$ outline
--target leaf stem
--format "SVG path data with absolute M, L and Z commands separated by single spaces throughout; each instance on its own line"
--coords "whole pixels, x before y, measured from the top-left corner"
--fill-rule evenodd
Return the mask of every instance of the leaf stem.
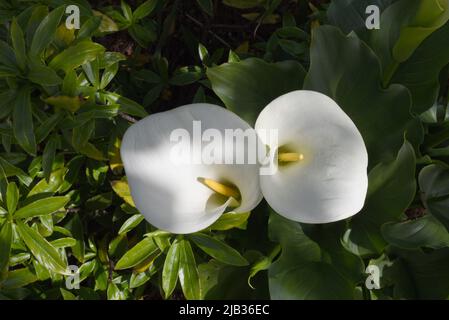
M 389 86 L 390 82 L 396 71 L 399 66 L 399 63 L 395 61 L 393 63 L 388 66 L 385 70 L 382 85 L 383 83 L 383 87 L 386 88 Z

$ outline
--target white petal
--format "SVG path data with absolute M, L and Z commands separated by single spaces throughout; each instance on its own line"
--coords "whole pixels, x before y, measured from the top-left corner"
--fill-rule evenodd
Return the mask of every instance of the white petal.
M 353 122 L 332 99 L 320 93 L 306 90 L 291 92 L 276 99 L 266 106 L 259 116 L 256 123 L 256 130 L 265 129 L 278 129 L 279 147 L 288 145 L 289 151 L 298 152 L 304 154 L 304 160 L 279 167 L 277 173 L 260 177 L 262 193 L 272 208 L 280 214 L 292 220 L 307 223 L 326 223 L 336 221 L 350 217 L 360 211 L 364 203 L 368 186 L 367 171 L 368 158 L 366 148 L 361 135 Z M 263 141 L 272 149 L 278 147 L 269 141 Z
M 241 205 L 233 211 L 242 212 L 252 210 L 262 198 L 259 185 L 257 164 L 248 165 L 202 164 L 195 164 L 191 162 L 177 163 L 173 161 L 172 152 L 177 141 L 170 141 L 170 136 L 174 129 L 185 128 L 193 139 L 193 121 L 201 121 L 201 133 L 210 128 L 218 129 L 223 135 L 225 129 L 251 129 L 249 125 L 232 112 L 218 106 L 207 104 L 190 104 L 169 111 L 148 116 L 130 127 L 125 134 L 121 147 L 121 154 L 132 196 L 137 208 L 149 222 L 158 228 L 175 233 L 189 233 L 198 231 L 209 226 L 219 218 L 229 204 L 229 200 L 222 197 L 218 200 L 215 193 L 197 180 L 199 177 L 212 179 L 218 181 L 225 180 L 237 186 L 241 194 Z M 208 144 L 204 142 L 200 142 L 203 148 Z

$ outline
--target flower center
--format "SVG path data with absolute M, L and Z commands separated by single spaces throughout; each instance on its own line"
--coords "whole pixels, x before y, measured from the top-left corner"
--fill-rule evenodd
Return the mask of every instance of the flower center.
M 231 202 L 230 206 L 235 207 L 236 207 L 240 205 L 241 196 L 240 192 L 237 187 L 231 184 L 227 183 L 227 184 L 216 181 L 215 180 L 201 177 L 198 177 L 198 181 L 219 195 L 227 197 L 227 198 L 232 197 L 235 201 Z
M 304 159 L 304 155 L 300 153 L 288 152 L 284 152 L 286 153 L 279 153 L 278 156 L 278 162 L 285 163 L 292 162 L 296 162 L 300 161 Z

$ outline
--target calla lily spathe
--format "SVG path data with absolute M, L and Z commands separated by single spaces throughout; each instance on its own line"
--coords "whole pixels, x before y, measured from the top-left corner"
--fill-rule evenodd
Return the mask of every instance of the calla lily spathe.
M 178 163 L 173 159 L 173 143 L 170 139 L 171 133 L 177 129 L 185 129 L 193 136 L 192 121 L 201 121 L 201 130 L 213 129 L 218 130 L 224 135 L 225 129 L 255 130 L 235 114 L 221 107 L 209 104 L 191 104 L 168 111 L 151 115 L 132 125 L 125 133 L 121 147 L 121 153 L 132 197 L 137 208 L 145 217 L 147 221 L 158 228 L 175 233 L 192 233 L 210 226 L 232 204 L 234 212 L 246 212 L 252 210 L 262 199 L 259 184 L 259 165 L 255 164 L 195 164 L 189 161 Z M 186 150 L 192 146 L 188 141 L 186 146 Z M 203 148 L 208 142 L 200 142 Z M 239 152 L 233 149 L 225 152 Z
M 359 212 L 363 206 L 368 186 L 367 172 L 368 156 L 362 137 L 354 123 L 331 98 L 318 92 L 301 90 L 288 93 L 279 97 L 266 106 L 260 114 L 256 122 L 256 131 L 262 129 L 278 129 L 278 145 L 270 145 L 270 141 L 263 141 L 273 150 L 278 150 L 279 164 L 277 173 L 260 177 L 261 189 L 266 200 L 275 211 L 288 219 L 305 223 L 327 223 L 345 219 Z

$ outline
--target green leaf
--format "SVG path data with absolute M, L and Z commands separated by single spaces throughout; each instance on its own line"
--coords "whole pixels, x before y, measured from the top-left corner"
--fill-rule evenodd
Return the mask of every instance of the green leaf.
M 205 64 L 209 56 L 208 50 L 207 49 L 203 44 L 199 43 L 198 48 L 199 57 L 201 61 Z
M 362 40 L 366 38 L 369 31 L 366 27 L 366 20 L 368 16 L 365 9 L 370 5 L 376 5 L 379 9 L 381 13 L 396 0 L 338 0 L 331 2 L 326 13 L 330 24 L 331 24 L 340 28 L 344 34 L 347 34 L 354 30 Z
M 381 17 L 384 28 L 381 28 L 373 33 L 373 47 L 380 57 L 385 70 L 388 70 L 391 64 L 399 63 L 408 59 L 416 48 L 432 33 L 446 23 L 449 18 L 449 3 L 445 0 L 432 0 L 428 1 L 412 0 L 400 0 L 393 4 L 385 10 Z
M 42 122 L 40 126 L 36 128 L 36 137 L 37 143 L 40 143 L 45 140 L 45 139 L 61 120 L 64 118 L 65 114 L 62 112 L 56 112 L 56 113 L 47 118 L 46 120 Z
M 169 81 L 170 85 L 181 86 L 188 85 L 196 82 L 202 78 L 202 74 L 201 70 L 192 69 L 188 68 L 183 68 L 179 70 L 174 74 L 174 75 Z
M 188 236 L 197 246 L 209 255 L 214 258 L 222 262 L 230 265 L 239 266 L 244 266 L 248 265 L 248 261 L 241 256 L 239 252 L 226 244 L 214 238 L 204 234 L 200 233 L 196 233 Z
M 32 217 L 45 215 L 54 213 L 62 208 L 67 204 L 71 197 L 65 196 L 56 196 L 37 200 L 21 208 L 16 211 L 14 217 L 17 219 L 27 219 Z
M 116 270 L 121 270 L 131 268 L 136 266 L 151 256 L 157 253 L 159 250 L 152 237 L 147 237 L 138 243 L 132 248 L 124 254 L 122 258 L 118 261 L 115 267 Z
M 176 286 L 177 281 L 178 277 L 179 266 L 180 252 L 179 240 L 175 239 L 171 245 L 167 253 L 164 264 L 162 272 L 162 287 L 165 294 L 165 299 L 169 298 Z
M 251 283 L 251 281 L 259 272 L 264 270 L 268 270 L 271 265 L 276 257 L 280 252 L 281 248 L 278 244 L 272 251 L 269 256 L 263 256 L 252 265 L 250 271 L 247 282 L 249 286 L 253 289 L 255 289 Z
M 1 93 L 0 94 L 0 119 L 2 119 L 9 115 L 13 109 L 13 102 L 15 98 L 15 92 L 12 90 L 5 91 Z
M 66 238 L 61 238 L 51 241 L 51 245 L 56 248 L 58 249 L 61 248 L 72 247 L 76 245 L 76 241 L 74 238 L 68 237 L 64 237 Z
M 181 285 L 185 298 L 189 300 L 196 300 L 200 299 L 201 295 L 199 276 L 197 267 L 192 249 L 189 241 L 183 239 L 179 241 L 179 267 L 178 274 Z
M 63 288 L 60 288 L 60 291 L 62 296 L 64 300 L 76 300 L 76 296 L 71 292 Z
M 291 91 L 301 89 L 305 73 L 303 68 L 297 61 L 286 61 L 275 63 L 269 63 L 257 58 L 250 58 L 239 62 L 227 63 L 207 69 L 207 75 L 212 85 L 213 90 L 225 104 L 227 108 L 236 113 L 251 125 L 254 125 L 256 119 L 261 110 L 269 103 L 276 98 L 281 95 Z
M 36 276 L 30 269 L 26 268 L 20 268 L 22 269 L 17 269 L 9 272 L 7 277 L 2 283 L 2 289 L 8 289 L 21 288 L 26 286 L 32 283 L 37 281 L 38 279 Z
M 371 50 L 353 34 L 346 37 L 336 28 L 328 26 L 322 26 L 314 30 L 311 47 L 311 65 L 304 84 L 304 89 L 319 91 L 332 98 L 354 122 L 361 133 L 368 150 L 370 168 L 381 161 L 393 159 L 403 142 L 405 132 L 409 130 L 409 126 L 413 119 L 409 111 L 411 102 L 408 90 L 401 86 L 395 84 L 384 90 L 380 86 L 380 69 L 378 60 Z
M 99 12 L 97 11 L 93 11 L 94 16 L 89 17 L 86 21 L 81 27 L 76 38 L 81 39 L 93 36 L 94 34 L 99 28 L 101 24 L 103 19 L 95 14 Z
M 419 174 L 419 185 L 424 203 L 429 212 L 443 223 L 449 231 L 449 169 L 439 164 L 433 164 L 423 168 Z
M 344 224 L 337 223 L 322 225 L 314 225 L 302 224 L 288 220 L 272 212 L 269 222 L 269 235 L 271 240 L 281 243 L 282 251 L 280 257 L 269 268 L 269 286 L 271 299 L 353 299 L 356 285 L 363 277 L 364 267 L 361 260 L 344 249 L 339 242 L 340 235 L 343 230 Z
M 12 226 L 11 222 L 7 221 L 0 227 L 0 280 L 4 278 L 3 277 L 4 273 L 8 270 L 10 255 L 11 248 L 11 244 L 13 239 Z
M 30 69 L 26 77 L 31 81 L 37 84 L 44 86 L 53 86 L 61 84 L 62 80 L 53 69 L 43 64 L 42 62 L 38 61 L 29 60 Z
M 93 119 L 88 121 L 80 126 L 74 128 L 72 134 L 72 140 L 71 138 L 72 145 L 75 149 L 76 150 L 82 150 L 87 144 L 95 129 L 95 119 L 94 121 Z
M 213 16 L 213 4 L 212 0 L 197 0 L 197 2 L 201 9 L 205 12 L 210 16 Z
M 79 260 L 77 261 L 84 262 L 85 260 L 85 248 L 83 226 L 78 213 L 77 213 L 75 214 L 74 214 L 72 219 L 68 223 L 67 227 L 71 232 L 72 236 L 76 239 L 76 243 L 72 248 L 72 252 L 74 256 Z
M 95 160 L 102 161 L 108 160 L 103 154 L 103 152 L 97 149 L 93 144 L 88 142 L 84 147 L 78 150 L 81 154 L 85 155 L 90 158 Z
M 80 282 L 81 282 L 86 279 L 94 272 L 97 265 L 97 260 L 93 259 L 82 264 L 80 268 L 79 267 Z
M 223 231 L 228 230 L 234 228 L 245 228 L 247 223 L 247 221 L 250 215 L 250 212 L 237 213 L 235 212 L 229 212 L 221 215 L 218 220 L 213 223 L 210 227 L 211 230 L 218 230 Z
M 147 0 L 139 6 L 137 8 L 133 13 L 132 16 L 133 16 L 133 20 L 136 21 L 141 19 L 151 14 L 154 10 L 158 4 L 159 0 Z
M 42 159 L 42 165 L 44 176 L 48 183 L 52 170 L 53 162 L 55 158 L 56 153 L 56 149 L 58 145 L 58 136 L 54 135 L 47 141 L 47 142 L 44 149 Z
M 449 247 L 449 232 L 437 219 L 430 215 L 428 215 L 415 220 L 396 223 L 392 222 L 383 225 L 381 230 L 384 238 L 391 244 L 404 249 L 417 249 L 421 247 L 426 247 L 436 249 L 445 247 Z
M 125 300 L 126 298 L 124 294 L 118 287 L 114 282 L 109 282 L 107 290 L 107 296 L 108 300 Z
M 12 216 L 16 210 L 16 209 L 18 202 L 20 196 L 19 191 L 15 182 L 10 182 L 7 187 L 6 201 L 9 214 Z
M 121 227 L 118 233 L 119 235 L 124 234 L 132 230 L 144 220 L 144 216 L 140 214 L 135 214 L 126 220 Z
M 443 43 L 449 36 L 449 23 L 446 23 L 444 26 L 436 31 L 431 35 L 416 49 L 411 57 L 399 65 L 392 78 L 390 83 L 399 83 L 404 85 L 409 89 L 412 96 L 413 104 L 413 111 L 417 113 L 422 113 L 431 107 L 437 99 L 439 88 L 439 74 L 442 69 L 449 61 L 449 47 Z
M 86 39 L 79 42 L 77 44 L 66 49 L 54 57 L 51 61 L 49 65 L 52 68 L 56 70 L 64 70 L 66 73 L 86 63 L 95 59 L 102 53 L 106 50 L 101 44 L 95 43 L 90 40 Z
M 49 8 L 47 6 L 43 5 L 36 5 L 34 8 L 30 18 L 29 19 L 27 24 L 25 33 L 26 35 L 26 44 L 28 48 L 30 47 L 35 33 L 39 25 L 46 16 L 48 16 L 49 11 L 48 13 Z
M 35 156 L 36 152 L 36 142 L 34 133 L 33 129 L 34 127 L 33 122 L 31 102 L 30 100 L 31 90 L 29 87 L 22 87 L 17 93 L 14 105 L 13 118 L 13 123 L 14 135 L 17 141 L 22 148 L 31 155 Z
M 109 257 L 113 258 L 117 258 L 123 256 L 126 252 L 128 248 L 128 240 L 126 234 L 121 234 L 123 235 L 119 235 L 110 241 L 108 247 L 108 253 Z
M 17 19 L 14 18 L 11 23 L 11 38 L 16 58 L 18 64 L 20 69 L 24 70 L 26 66 L 26 51 L 25 40 L 23 32 L 21 28 L 17 22 Z
M 147 48 L 149 44 L 153 42 L 157 39 L 157 35 L 155 31 L 151 28 L 146 28 L 143 26 L 139 24 L 134 24 L 129 27 L 128 31 L 129 33 L 132 37 L 141 47 L 146 48 Z
M 383 273 L 383 277 L 394 286 L 393 298 L 398 299 L 438 299 L 436 300 L 446 299 L 449 295 L 449 274 L 447 271 L 449 268 L 449 248 L 443 248 L 445 249 L 433 250 L 429 252 L 424 252 L 420 250 L 404 250 L 396 249 L 392 250 L 391 254 L 398 257 L 392 266 L 386 269 Z
M 252 8 L 257 7 L 263 4 L 265 2 L 262 0 L 223 0 L 223 3 L 228 6 L 235 8 L 242 9 L 248 9 Z
M 5 173 L 6 177 L 12 177 L 10 176 L 17 177 L 24 185 L 28 186 L 32 183 L 32 178 L 28 175 L 21 169 L 13 165 L 1 157 L 0 158 L 0 165 Z
M 14 51 L 7 43 L 2 40 L 0 40 L 0 64 L 11 69 L 14 72 L 16 68 L 17 64 L 17 63 Z
M 96 89 L 98 89 L 100 84 L 100 72 L 99 59 L 97 58 L 93 60 L 82 65 L 82 70 L 83 68 L 84 73 L 89 81 L 93 86 Z
M 69 111 L 73 113 L 77 111 L 81 106 L 82 102 L 78 96 L 49 96 L 51 97 L 47 97 L 44 101 L 48 104 L 54 107 L 64 109 Z
M 145 69 L 144 69 L 137 71 L 135 74 L 135 79 L 141 81 L 143 81 L 154 84 L 158 84 L 162 82 L 163 81 L 161 77 L 153 71 Z
M 105 89 L 107 86 L 113 79 L 118 71 L 119 67 L 119 64 L 117 63 L 111 65 L 106 67 L 102 75 L 100 85 L 100 89 Z
M 63 260 L 61 258 L 57 250 L 44 238 L 36 231 L 27 225 L 20 221 L 17 221 L 17 229 L 22 239 L 30 250 L 33 255 L 37 260 L 41 264 L 46 268 L 56 273 L 63 274 L 69 274 L 67 271 L 67 263 Z
M 52 192 L 53 193 L 57 191 L 63 182 L 64 172 L 65 174 L 65 170 L 64 168 L 53 171 L 51 174 L 48 183 L 45 178 L 40 180 L 31 190 L 28 195 L 29 196 L 36 194 L 48 192 Z
M 129 287 L 132 289 L 137 288 L 143 285 L 148 282 L 151 278 L 152 273 L 150 268 L 150 270 L 146 270 L 145 272 L 135 273 L 133 272 L 131 275 L 129 283 Z
M 123 0 L 121 0 L 121 7 L 123 14 L 128 21 L 131 21 L 132 19 L 132 10 L 130 6 Z
M 120 111 L 135 116 L 142 117 L 142 118 L 147 116 L 148 114 L 144 108 L 139 104 L 134 101 L 133 101 L 118 94 L 114 93 L 109 93 L 105 96 L 111 103 L 115 103 L 120 105 Z
M 364 207 L 358 214 L 351 219 L 348 229 L 344 237 L 344 244 L 350 251 L 358 255 L 365 255 L 377 253 L 381 253 L 386 245 L 386 243 L 381 234 L 380 229 L 381 225 L 388 222 L 397 221 L 412 201 L 416 193 L 415 166 L 416 161 L 414 151 L 411 145 L 405 141 L 395 160 L 388 162 L 379 164 L 370 171 L 368 178 L 369 182 L 367 195 Z
M 130 190 L 127 181 L 119 180 L 117 181 L 111 181 L 111 184 L 112 188 L 116 194 L 120 196 L 125 202 L 133 207 L 135 207 L 135 205 L 131 196 Z
M 64 13 L 65 6 L 61 6 L 49 13 L 42 21 L 37 28 L 34 34 L 31 44 L 30 50 L 30 54 L 34 56 L 38 55 L 50 44 L 54 37 L 58 26 Z

